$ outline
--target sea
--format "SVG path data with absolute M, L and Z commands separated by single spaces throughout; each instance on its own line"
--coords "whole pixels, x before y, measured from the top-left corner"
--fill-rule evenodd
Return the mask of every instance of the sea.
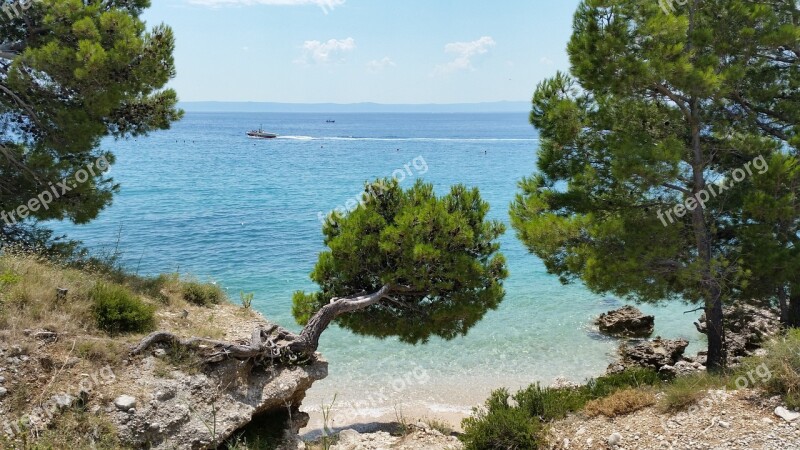
M 104 140 L 102 147 L 118 156 L 110 174 L 121 188 L 113 203 L 88 225 L 49 224 L 99 253 L 119 252 L 127 270 L 144 275 L 179 272 L 182 276 L 220 284 L 237 303 L 241 292 L 255 293 L 253 306 L 270 320 L 298 330 L 290 312 L 292 292 L 317 288 L 308 278 L 324 245 L 321 232 L 322 220 L 332 209 L 352 209 L 366 181 L 393 176 L 406 188 L 419 179 L 432 183 L 440 194 L 456 183 L 477 187 L 491 206 L 490 217 L 509 224 L 508 208 L 518 191 L 518 180 L 535 172 L 539 140 L 525 113 L 403 114 L 226 113 L 190 112 L 170 129 L 132 140 Z M 320 350 L 329 363 L 329 377 L 314 384 L 303 405 L 313 416 L 308 429 L 321 428 L 321 408 L 333 405 L 335 426 L 402 417 L 458 419 L 467 415 L 495 389 L 506 388 L 512 392 L 533 383 L 549 384 L 558 376 L 577 383 L 602 374 L 613 359 L 620 341 L 600 335 L 591 323 L 600 313 L 631 303 L 625 299 L 591 293 L 579 283 L 565 286 L 526 250 L 510 227 L 500 240 L 510 273 L 502 306 L 491 312 L 465 336 L 448 341 L 437 339 L 416 347 L 391 339 L 362 337 L 334 326 L 323 334 Z M 640 305 L 641 310 L 656 316 L 655 336 L 689 339 L 688 354 L 704 348 L 704 337 L 692 326 L 699 313 L 684 313 L 694 308 L 676 301 L 659 305 Z M 245 132 L 258 127 L 281 135 L 275 140 L 257 140 L 246 137 Z

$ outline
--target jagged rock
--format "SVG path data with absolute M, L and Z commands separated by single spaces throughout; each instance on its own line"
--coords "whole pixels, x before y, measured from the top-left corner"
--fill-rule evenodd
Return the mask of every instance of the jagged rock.
M 793 422 L 800 418 L 800 413 L 791 411 L 783 407 L 777 407 L 774 412 L 778 416 L 785 420 L 787 422 Z
M 631 346 L 624 344 L 619 349 L 621 360 L 610 365 L 607 371 L 609 373 L 616 373 L 633 366 L 638 366 L 650 368 L 658 370 L 665 366 L 670 366 L 673 371 L 675 365 L 681 360 L 684 351 L 689 343 L 685 339 L 673 340 L 662 339 L 659 337 L 651 341 L 645 341 Z
M 123 395 L 114 400 L 114 405 L 121 411 L 127 412 L 136 407 L 136 400 L 133 396 Z
M 644 315 L 639 309 L 632 306 L 624 306 L 624 307 L 601 314 L 595 322 L 598 326 L 600 331 L 611 335 L 633 337 L 648 337 L 653 333 L 654 325 L 654 316 Z
M 607 439 L 608 445 L 612 447 L 614 447 L 620 444 L 622 440 L 622 436 L 618 433 L 615 432 L 610 435 Z
M 659 370 L 659 372 L 672 376 L 682 376 L 698 372 L 705 371 L 705 366 L 697 362 L 691 362 L 685 359 L 676 362 L 674 365 L 668 365 L 662 366 Z
M 76 403 L 78 399 L 72 395 L 66 394 L 56 395 L 51 398 L 51 403 L 60 410 L 62 410 L 70 408 Z
M 187 450 L 214 448 L 236 432 L 250 424 L 254 417 L 267 414 L 291 412 L 292 423 L 287 423 L 287 440 L 291 442 L 290 448 L 298 448 L 296 435 L 308 422 L 310 416 L 298 410 L 311 384 L 328 376 L 327 363 L 318 355 L 312 362 L 302 366 L 284 366 L 264 367 L 253 362 L 230 359 L 217 363 L 194 375 L 189 375 L 175 371 L 175 378 L 159 378 L 152 375 L 152 369 L 142 366 L 142 382 L 156 401 L 144 402 L 138 406 L 133 414 L 119 412 L 110 416 L 117 427 L 120 440 L 134 448 L 171 449 Z M 210 432 L 208 424 L 213 416 L 215 435 Z
M 164 390 L 158 391 L 154 394 L 154 398 L 159 401 L 167 401 L 175 397 L 176 393 L 174 389 L 166 389 Z
M 556 377 L 549 387 L 553 389 L 574 388 L 578 387 L 577 383 L 570 382 L 566 377 L 560 376 Z
M 748 305 L 736 305 L 723 308 L 726 346 L 729 363 L 736 363 L 739 358 L 752 355 L 755 350 L 759 349 L 762 343 L 780 331 L 780 319 L 773 311 Z M 698 331 L 705 334 L 707 330 L 706 317 L 704 313 L 695 324 Z
M 341 431 L 338 436 L 338 443 L 343 446 L 347 446 L 356 444 L 360 440 L 361 436 L 360 433 L 355 430 L 350 429 L 346 429 Z

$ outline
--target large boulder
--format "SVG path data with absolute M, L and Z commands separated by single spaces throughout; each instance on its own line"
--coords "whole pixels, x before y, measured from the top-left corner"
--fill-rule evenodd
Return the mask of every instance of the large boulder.
M 636 366 L 660 370 L 665 366 L 670 366 L 674 367 L 682 358 L 684 352 L 689 342 L 683 339 L 673 340 L 662 339 L 659 337 L 651 341 L 643 341 L 632 345 L 628 344 L 622 344 L 619 349 L 620 361 L 611 364 L 608 369 L 609 373 L 620 372 L 630 367 Z
M 756 350 L 760 348 L 763 342 L 779 332 L 781 326 L 779 317 L 770 309 L 757 307 L 749 305 L 737 305 L 723 307 L 725 335 L 725 341 L 729 362 L 735 365 L 741 357 L 750 356 Z M 705 313 L 694 323 L 699 332 L 707 334 L 707 323 Z
M 137 372 L 137 381 L 125 388 L 136 393 L 142 401 L 134 408 L 123 411 L 119 405 L 112 405 L 108 414 L 117 427 L 120 439 L 125 443 L 137 448 L 192 450 L 214 448 L 237 431 L 246 427 L 256 418 L 273 415 L 280 417 L 288 413 L 292 420 L 286 423 L 287 439 L 294 439 L 298 431 L 308 423 L 308 415 L 298 410 L 306 392 L 314 382 L 326 378 L 329 364 L 318 354 L 309 364 L 298 366 L 259 366 L 250 361 L 226 360 L 196 374 L 174 371 L 165 378 L 152 375 L 153 357 L 146 358 L 141 366 L 131 369 Z
M 629 337 L 648 337 L 653 333 L 654 327 L 654 316 L 643 314 L 639 309 L 632 306 L 624 306 L 624 307 L 601 314 L 595 322 L 598 326 L 601 332 L 611 335 Z

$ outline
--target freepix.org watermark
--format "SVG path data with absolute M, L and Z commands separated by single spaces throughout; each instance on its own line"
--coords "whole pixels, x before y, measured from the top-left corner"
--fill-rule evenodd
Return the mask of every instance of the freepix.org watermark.
M 765 174 L 768 170 L 768 164 L 763 156 L 759 156 L 748 162 L 741 168 L 737 168 L 731 172 L 730 177 L 725 177 L 719 184 L 708 184 L 706 188 L 689 197 L 686 198 L 684 202 L 676 205 L 665 212 L 659 209 L 656 214 L 665 227 L 683 217 L 689 212 L 693 211 L 699 206 L 704 209 L 706 202 L 716 197 L 721 193 L 731 188 L 733 184 L 743 181 L 747 177 L 753 175 L 753 168 L 760 174 Z
M 33 6 L 33 4 L 41 2 L 43 0 L 19 0 L 8 3 L 4 3 L 0 8 L 8 17 L 11 20 L 17 19 L 21 18 L 24 13 Z
M 49 182 L 49 189 L 43 191 L 36 197 L 29 200 L 27 204 L 21 205 L 11 211 L 4 211 L 0 212 L 0 218 L 9 226 L 17 224 L 17 222 L 25 219 L 29 216 L 31 212 L 36 212 L 41 209 L 48 210 L 52 202 L 76 188 L 81 184 L 98 175 L 107 172 L 110 168 L 110 164 L 105 155 L 103 155 L 94 162 L 77 171 L 71 179 L 66 178 L 56 183 Z
M 366 191 L 361 193 L 348 201 L 344 204 L 333 210 L 341 215 L 345 215 L 360 207 L 365 205 L 375 197 L 385 192 L 389 187 L 386 180 L 381 179 L 371 184 Z M 392 176 L 398 183 L 402 183 L 407 177 L 412 177 L 416 175 L 423 175 L 429 171 L 428 165 L 423 156 L 418 156 L 411 161 L 399 168 L 393 171 Z M 331 214 L 326 215 L 321 211 L 317 213 L 318 220 L 324 225 L 330 220 Z
M 688 4 L 689 0 L 657 0 L 660 7 L 665 14 L 673 14 L 676 10 L 676 5 L 680 6 L 684 6 Z

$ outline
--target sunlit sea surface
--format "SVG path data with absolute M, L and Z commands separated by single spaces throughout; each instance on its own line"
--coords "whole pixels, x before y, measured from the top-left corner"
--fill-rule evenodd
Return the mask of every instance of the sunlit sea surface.
M 524 114 L 358 114 L 190 113 L 170 130 L 132 141 L 106 141 L 103 146 L 119 157 L 111 173 L 122 188 L 113 205 L 87 226 L 56 225 L 58 229 L 102 252 L 120 248 L 126 268 L 144 275 L 176 271 L 221 284 L 237 302 L 240 291 L 255 292 L 254 307 L 273 321 L 296 328 L 290 312 L 293 291 L 316 289 L 308 277 L 323 246 L 319 216 L 356 198 L 366 180 L 403 174 L 402 186 L 410 186 L 418 177 L 433 183 L 440 194 L 457 182 L 477 187 L 492 207 L 491 216 L 508 224 L 508 208 L 515 195 L 519 179 L 534 172 L 537 135 Z M 591 327 L 592 317 L 623 304 L 620 299 L 592 294 L 580 285 L 561 286 L 556 277 L 547 274 L 541 260 L 528 253 L 510 229 L 500 241 L 510 269 L 506 297 L 500 309 L 491 312 L 465 337 L 416 346 L 364 337 L 333 327 L 323 335 L 320 351 L 330 363 L 330 377 L 314 385 L 303 405 L 313 411 L 337 395 L 338 422 L 364 422 L 400 409 L 462 415 L 484 400 L 492 389 L 505 386 L 514 389 L 538 381 L 547 384 L 560 375 L 577 382 L 603 373 L 619 342 L 599 336 Z M 684 337 L 693 342 L 687 352 L 699 351 L 704 343 L 692 324 L 698 313 L 684 314 L 688 306 L 674 302 L 662 307 L 640 306 L 645 311 L 656 315 L 656 334 L 670 338 Z M 261 126 L 282 136 L 271 141 L 246 138 L 245 131 Z

